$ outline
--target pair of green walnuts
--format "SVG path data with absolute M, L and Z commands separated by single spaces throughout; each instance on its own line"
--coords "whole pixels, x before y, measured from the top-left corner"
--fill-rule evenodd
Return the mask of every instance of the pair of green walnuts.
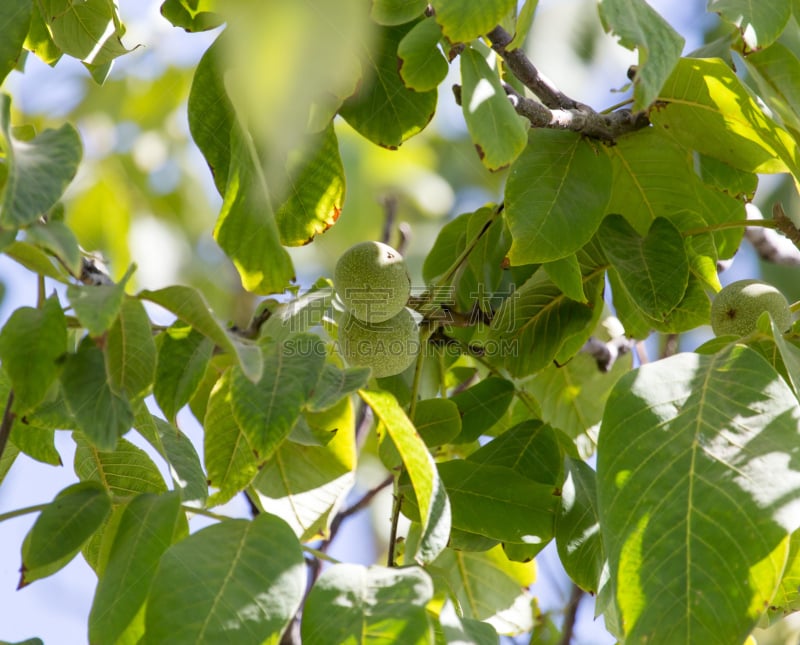
M 339 323 L 339 347 L 347 363 L 352 366 L 371 368 L 373 377 L 385 377 L 404 372 L 415 360 L 420 348 L 418 325 L 406 304 L 410 296 L 411 282 L 405 261 L 399 252 L 384 243 L 369 241 L 354 245 L 339 258 L 334 273 L 334 288 L 346 310 Z

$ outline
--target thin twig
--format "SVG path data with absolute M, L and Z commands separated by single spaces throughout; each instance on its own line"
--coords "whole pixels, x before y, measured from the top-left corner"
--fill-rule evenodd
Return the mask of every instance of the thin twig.
M 388 547 L 387 566 L 392 567 L 396 566 L 395 559 L 395 549 L 396 545 L 399 519 L 402 497 L 399 491 L 399 473 L 393 480 L 394 484 L 393 499 L 393 503 L 389 541 Z
M 560 645 L 570 645 L 572 640 L 579 606 L 584 593 L 582 589 L 573 583 L 569 600 L 565 608 L 564 624 L 562 631 L 562 636 L 560 641 Z
M 367 507 L 378 493 L 388 486 L 392 484 L 394 480 L 394 476 L 389 476 L 379 484 L 368 491 L 356 502 L 351 506 L 337 513 L 330 525 L 329 536 L 325 543 L 320 547 L 320 551 L 326 552 L 329 546 L 335 538 L 343 522 L 350 517 Z
M 2 419 L 0 423 L 0 457 L 1 459 L 9 439 L 11 431 L 16 415 L 12 410 L 14 399 L 14 395 L 13 390 L 10 390 L 8 396 Z

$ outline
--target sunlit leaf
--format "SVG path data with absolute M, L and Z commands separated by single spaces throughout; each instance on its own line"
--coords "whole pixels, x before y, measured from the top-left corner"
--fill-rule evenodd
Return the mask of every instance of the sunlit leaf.
M 401 568 L 369 567 L 353 564 L 337 564 L 326 570 L 312 587 L 303 615 L 301 631 L 303 642 L 308 645 L 325 645 L 329 643 L 364 642 L 384 643 L 401 642 L 411 645 L 431 644 L 431 626 L 425 607 L 433 596 L 433 583 L 426 572 L 416 567 Z
M 451 512 L 449 500 L 432 458 L 424 442 L 393 395 L 385 391 L 360 390 L 359 394 L 370 407 L 386 428 L 387 432 L 399 454 L 410 479 L 418 504 L 422 527 L 422 537 L 413 558 L 422 563 L 433 561 L 447 544 L 451 525 Z
M 371 18 L 378 24 L 390 26 L 404 24 L 420 16 L 424 11 L 427 5 L 426 0 L 372 0 L 372 5 L 370 13 Z
M 224 22 L 223 16 L 213 11 L 217 6 L 213 0 L 199 2 L 195 0 L 165 0 L 160 8 L 161 14 L 175 26 L 190 32 L 200 32 L 216 28 Z
M 18 63 L 31 21 L 33 4 L 30 0 L 10 0 L 0 5 L 0 24 L 3 30 L 3 37 L 0 41 L 0 84 L 4 79 L 15 67 Z
M 710 0 L 708 7 L 709 11 L 714 11 L 727 21 L 735 25 L 739 30 L 747 47 L 753 50 L 757 49 L 766 48 L 774 42 L 783 31 L 791 17 L 792 9 L 790 2 L 777 2 L 773 3 L 753 2 L 746 0 Z
M 435 11 L 436 20 L 442 27 L 444 35 L 453 43 L 461 42 L 466 43 L 487 33 L 499 24 L 516 6 L 515 0 L 485 0 L 478 4 L 465 0 L 433 0 L 431 4 Z
M 400 75 L 406 86 L 415 91 L 422 92 L 436 89 L 446 76 L 448 71 L 448 63 L 438 46 L 439 42 L 442 37 L 441 29 L 433 17 L 428 17 L 417 23 L 400 42 L 398 48 L 399 67 Z
M 598 445 L 598 498 L 603 537 L 610 566 L 611 582 L 627 640 L 655 643 L 693 642 L 720 643 L 743 642 L 765 609 L 781 577 L 789 546 L 789 536 L 800 524 L 795 502 L 800 484 L 800 470 L 784 457 L 785 446 L 797 441 L 798 402 L 783 380 L 763 358 L 745 346 L 731 346 L 715 355 L 680 354 L 640 368 L 619 380 L 608 401 Z

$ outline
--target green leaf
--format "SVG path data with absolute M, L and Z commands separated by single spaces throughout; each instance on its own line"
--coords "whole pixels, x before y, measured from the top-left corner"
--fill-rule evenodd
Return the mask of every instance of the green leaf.
M 33 2 L 33 12 L 31 18 L 30 29 L 24 44 L 25 48 L 34 53 L 43 61 L 50 66 L 54 66 L 61 57 L 62 53 L 60 49 L 54 42 L 43 17 L 40 2 Z
M 20 450 L 12 443 L 6 445 L 5 449 L 0 457 L 0 484 L 2 483 L 10 469 L 13 465 L 20 452 Z
M 413 422 L 418 432 L 428 447 L 440 446 L 449 443 L 461 433 L 462 427 L 461 413 L 455 401 L 451 399 L 437 399 L 420 400 L 415 407 Z
M 182 286 L 173 286 L 154 291 L 143 291 L 138 294 L 139 298 L 151 301 L 163 307 L 210 339 L 223 350 L 237 357 L 242 370 L 251 380 L 256 381 L 260 378 L 262 371 L 261 351 L 256 345 L 231 336 L 220 324 L 211 312 L 202 295 L 194 288 Z
M 370 13 L 372 20 L 378 24 L 389 26 L 404 24 L 422 15 L 427 5 L 427 0 L 372 0 L 372 5 Z
M 173 493 L 158 495 L 147 494 L 137 496 L 126 506 L 114 536 L 107 565 L 98 582 L 89 617 L 89 640 L 94 643 L 116 643 L 142 608 L 147 597 L 151 580 L 162 555 L 173 541 L 183 516 L 180 511 L 180 495 Z
M 447 75 L 449 67 L 448 62 L 439 47 L 439 42 L 442 37 L 441 29 L 433 17 L 427 17 L 415 25 L 400 42 L 398 47 L 399 69 L 400 75 L 406 87 L 418 92 L 423 92 L 436 89 Z
M 366 385 L 370 374 L 370 368 L 347 368 L 343 370 L 330 363 L 325 363 L 319 375 L 319 379 L 313 388 L 311 396 L 305 404 L 305 409 L 314 412 L 319 412 L 330 408 L 336 404 L 343 398 L 352 394 Z
M 491 376 L 484 379 L 467 389 L 457 393 L 450 398 L 458 407 L 462 422 L 462 429 L 454 443 L 469 443 L 476 440 L 482 435 L 486 435 L 505 413 L 513 398 L 515 389 L 513 383 L 503 378 Z
M 235 127 L 231 129 L 230 162 L 222 207 L 214 231 L 214 237 L 220 247 L 236 266 L 245 289 L 258 294 L 282 293 L 295 278 L 291 258 L 281 245 L 280 236 L 270 198 L 261 167 L 257 165 L 253 150 L 254 145 L 248 134 Z
M 549 278 L 544 270 L 539 270 L 505 301 L 492 320 L 488 345 L 493 350 L 492 358 L 506 367 L 513 376 L 521 376 L 534 373 L 544 368 L 553 361 L 566 340 L 575 334 L 585 332 L 593 316 L 593 302 L 580 303 L 567 298 Z
M 167 418 L 174 421 L 179 410 L 188 403 L 199 386 L 213 353 L 214 347 L 213 341 L 190 326 L 178 321 L 169 327 L 163 334 L 159 345 L 153 393 L 159 406 Z
M 601 18 L 607 31 L 613 31 L 619 38 L 622 45 L 629 49 L 638 48 L 638 65 L 634 80 L 634 104 L 632 108 L 636 111 L 646 109 L 652 104 L 680 58 L 685 41 L 662 17 L 643 0 L 600 0 L 599 9 Z
M 221 14 L 208 10 L 216 8 L 217 4 L 212 0 L 200 2 L 193 0 L 165 0 L 160 9 L 161 14 L 175 26 L 190 32 L 200 32 L 213 29 L 223 24 L 224 19 Z
M 382 27 L 376 30 L 373 42 L 363 61 L 364 76 L 358 91 L 342 105 L 339 114 L 361 135 L 380 146 L 395 149 L 410 137 L 419 132 L 428 124 L 436 109 L 437 91 L 415 92 L 406 88 L 398 71 L 397 47 L 413 25 L 408 24 L 395 27 Z
M 80 323 L 87 329 L 92 336 L 100 336 L 114 323 L 120 311 L 125 295 L 125 285 L 132 275 L 134 268 L 133 265 L 118 283 L 111 285 L 93 285 L 89 286 L 67 285 L 67 295 L 70 302 Z
M 38 247 L 23 241 L 14 241 L 3 249 L 3 253 L 11 258 L 19 264 L 35 273 L 48 277 L 65 284 L 71 283 L 71 277 L 66 269 L 59 263 L 55 263 L 53 258 Z
M 66 321 L 57 297 L 54 295 L 47 299 L 41 309 L 26 307 L 20 307 L 13 312 L 0 332 L 0 360 L 5 371 L 9 376 L 15 399 L 14 410 L 20 413 L 28 412 L 42 402 L 52 384 L 58 377 L 59 369 L 57 362 L 67 350 L 67 336 Z
M 506 47 L 507 52 L 519 48 L 523 46 L 532 25 L 537 6 L 538 6 L 538 0 L 525 0 L 523 5 L 518 14 L 515 25 L 515 32 L 511 42 Z
M 4 149 L 7 174 L 0 204 L 0 225 L 11 228 L 15 228 L 33 223 L 56 204 L 75 175 L 82 155 L 82 149 L 79 135 L 72 125 L 66 124 L 57 130 L 48 129 L 30 140 L 22 141 L 13 137 L 10 122 L 10 96 L 0 93 L 0 141 Z
M 721 229 L 711 234 L 697 235 L 695 239 L 705 238 L 713 241 L 709 258 L 716 274 L 716 259 L 731 257 L 739 247 L 742 237 L 742 228 L 730 229 L 718 225 L 745 219 L 744 202 L 734 197 L 741 175 L 736 179 L 728 178 L 722 191 L 729 192 L 732 196 L 720 191 L 717 186 L 705 184 L 696 174 L 694 156 L 690 150 L 679 145 L 663 131 L 649 128 L 618 139 L 617 144 L 607 149 L 613 169 L 613 186 L 607 212 L 621 214 L 641 236 L 645 236 L 656 217 L 666 218 L 680 230 L 708 227 Z M 695 251 L 690 258 L 695 271 L 699 253 Z M 708 156 L 700 167 L 708 168 Z M 727 173 L 738 172 L 731 168 Z
M 510 562 L 499 546 L 485 552 L 469 552 L 446 549 L 434 563 L 435 570 L 441 573 L 441 581 L 437 578 L 437 593 L 441 585 L 448 595 L 455 596 L 464 618 L 484 621 L 492 625 L 499 634 L 512 635 L 530 631 L 533 627 L 532 599 L 526 588 L 535 580 L 535 562 L 521 563 Z
M 356 457 L 355 434 L 351 431 L 355 423 L 353 404 L 347 398 L 329 410 L 315 416 L 314 423 L 329 432 L 336 431 L 326 446 L 301 445 L 290 441 L 284 442 L 263 466 L 253 482 L 253 487 L 258 494 L 258 500 L 263 510 L 283 518 L 291 527 L 300 540 L 306 541 L 328 535 L 328 526 L 333 514 L 353 486 Z
M 604 372 L 600 370 L 595 359 L 587 353 L 579 353 L 564 366 L 550 365 L 537 373 L 525 384 L 526 390 L 530 392 L 540 404 L 542 420 L 565 433 L 575 440 L 592 429 L 601 421 L 605 404 L 612 387 L 622 375 L 631 369 L 632 358 L 630 354 L 618 358 L 609 372 Z
M 597 153 L 593 145 L 574 133 L 553 130 L 535 129 L 530 132 L 527 147 L 512 165 L 506 189 L 506 204 L 505 215 L 513 240 L 509 255 L 511 262 L 516 265 L 546 262 L 565 257 L 577 251 L 589 241 L 605 216 L 610 194 L 611 178 L 611 166 L 606 155 Z
M 612 585 L 627 641 L 657 643 L 693 642 L 722 643 L 743 642 L 767 606 L 780 578 L 788 552 L 789 536 L 800 524 L 792 502 L 797 498 L 800 476 L 796 465 L 780 456 L 797 440 L 798 402 L 778 373 L 759 355 L 745 346 L 732 346 L 715 355 L 680 354 L 642 367 L 623 377 L 611 393 L 601 429 L 598 450 L 598 496 L 603 538 L 609 562 Z
M 563 476 L 561 465 L 562 459 L 562 450 L 556 433 L 552 427 L 537 420 L 529 419 L 510 428 L 468 456 L 467 461 L 486 465 L 503 466 L 532 481 L 553 487 L 560 486 Z
M 781 582 L 770 604 L 769 613 L 771 617 L 782 618 L 789 614 L 800 610 L 800 531 L 796 531 L 791 535 L 789 553 Z
M 792 8 L 790 2 L 759 3 L 748 0 L 714 0 L 709 6 L 709 10 L 717 13 L 725 20 L 736 26 L 739 30 L 747 47 L 752 50 L 765 48 L 772 44 L 781 34 L 786 26 L 792 14 Z
M 153 339 L 150 320 L 144 307 L 139 300 L 132 298 L 124 298 L 117 317 L 108 332 L 106 339 L 106 356 L 109 379 L 114 390 L 118 393 L 123 393 L 135 399 L 145 394 L 153 382 L 156 366 L 156 347 Z
M 260 514 L 251 521 L 234 519 L 207 527 L 171 546 L 161 558 L 148 596 L 143 645 L 158 644 L 168 642 L 176 645 L 205 642 L 235 642 L 242 645 L 277 642 L 302 601 L 306 580 L 305 564 L 299 542 L 285 522 L 275 516 Z
M 329 280 L 321 280 L 314 284 L 311 290 L 285 303 L 278 303 L 273 300 L 264 303 L 269 311 L 269 315 L 260 330 L 262 338 L 268 338 L 274 341 L 282 341 L 294 333 L 306 331 L 315 326 L 322 325 L 325 317 L 329 310 L 333 297 L 333 290 Z
M 0 7 L 0 24 L 2 28 L 3 37 L 0 41 L 0 84 L 9 73 L 17 66 L 31 21 L 33 5 L 32 0 L 9 0 Z
M 473 142 L 484 165 L 491 170 L 497 170 L 506 166 L 515 160 L 526 146 L 528 129 L 526 120 L 517 114 L 507 96 L 497 73 L 487 61 L 487 55 L 495 58 L 496 54 L 484 47 L 480 50 L 470 47 L 462 51 L 460 67 L 462 80 L 462 91 L 461 100 L 464 117 Z
M 586 303 L 587 299 L 584 291 L 583 276 L 581 269 L 580 263 L 576 255 L 571 255 L 544 264 L 543 269 L 552 282 L 569 298 L 578 302 Z
M 82 481 L 98 481 L 114 496 L 126 497 L 143 493 L 164 493 L 167 489 L 159 469 L 144 451 L 123 438 L 118 441 L 117 449 L 108 451 L 99 450 L 80 433 L 74 433 L 73 437 L 77 446 L 74 459 L 75 472 Z
M 323 368 L 326 354 L 324 344 L 318 335 L 302 333 L 292 336 L 282 343 L 264 344 L 264 368 L 262 378 L 257 382 L 250 381 L 240 369 L 234 368 L 231 385 L 231 403 L 236 422 L 247 437 L 257 459 L 262 460 L 268 459 L 288 435 L 309 398 Z
M 477 620 L 459 617 L 453 603 L 448 601 L 440 612 L 439 617 L 441 629 L 441 636 L 445 643 L 462 643 L 466 645 L 495 645 L 499 642 L 497 633 L 491 625 Z M 437 639 L 440 634 L 437 629 Z
M 359 394 L 383 424 L 400 456 L 408 474 L 419 506 L 422 529 L 422 537 L 413 556 L 415 560 L 421 563 L 432 562 L 447 544 L 451 525 L 451 510 L 448 498 L 431 455 L 420 436 L 393 395 L 385 391 L 360 390 Z
M 192 137 L 208 163 L 217 189 L 221 195 L 225 195 L 231 161 L 231 132 L 236 123 L 236 114 L 225 89 L 224 78 L 223 37 L 219 36 L 204 54 L 196 67 L 188 100 L 188 120 Z
M 231 401 L 231 372 L 229 369 L 219 380 L 212 391 L 208 403 L 204 420 L 204 461 L 207 471 L 209 485 L 218 489 L 208 502 L 210 506 L 226 502 L 238 492 L 248 486 L 258 472 L 258 464 L 255 457 L 255 451 L 247 435 L 242 431 L 235 418 Z
M 44 17 L 54 42 L 66 53 L 82 61 L 95 65 L 101 65 L 129 52 L 120 41 L 125 31 L 117 13 L 116 5 L 106 0 L 86 0 L 77 4 L 71 0 L 40 0 Z
M 601 538 L 600 517 L 598 509 L 596 473 L 585 462 L 574 460 L 568 457 L 565 462 L 566 476 L 561 489 L 561 504 L 556 520 L 555 539 L 560 560 L 571 579 L 583 590 L 596 595 L 600 587 L 600 577 L 605 561 L 605 555 Z
M 60 375 L 63 394 L 70 412 L 74 417 L 78 427 L 97 448 L 104 450 L 113 450 L 119 437 L 129 430 L 133 421 L 133 414 L 129 400 L 115 392 L 110 384 L 103 352 L 87 337 L 81 343 L 76 354 L 68 355 Z
M 461 42 L 466 43 L 486 34 L 499 24 L 516 6 L 516 0 L 485 0 L 479 3 L 475 3 L 468 0 L 433 0 L 431 4 L 435 11 L 435 16 L 440 25 L 445 36 L 453 43 Z
M 463 213 L 443 225 L 439 230 L 436 238 L 431 249 L 425 258 L 422 269 L 423 280 L 427 283 L 433 282 L 444 274 L 450 268 L 466 246 L 467 224 L 474 213 Z
M 25 233 L 27 242 L 38 246 L 57 257 L 74 276 L 81 276 L 82 259 L 77 239 L 71 229 L 62 222 L 57 220 L 49 220 L 43 224 L 37 223 L 26 229 Z
M 63 465 L 60 455 L 55 446 L 55 429 L 37 425 L 35 418 L 31 421 L 27 416 L 15 423 L 12 427 L 10 441 L 25 454 L 40 462 L 55 466 Z
M 800 177 L 800 172 L 794 139 L 765 114 L 732 70 L 722 60 L 708 59 L 681 59 L 659 95 L 658 102 L 665 104 L 650 114 L 651 120 L 656 127 L 664 129 L 681 144 L 748 172 L 769 173 L 790 172 L 796 177 Z
M 776 42 L 768 47 L 750 53 L 744 59 L 747 70 L 754 79 L 760 95 L 782 120 L 787 127 L 795 131 L 800 131 L 800 65 L 800 60 L 794 52 L 780 42 Z
M 273 203 L 281 243 L 290 246 L 308 245 L 318 234 L 324 233 L 337 222 L 345 197 L 345 177 L 336 134 L 331 122 L 323 132 L 310 138 L 299 150 L 292 151 L 286 164 L 286 175 L 283 181 L 277 180 L 279 185 L 285 185 L 285 189 Z
M 417 567 L 391 568 L 372 566 L 368 568 L 355 564 L 335 564 L 325 571 L 311 589 L 303 614 L 301 629 L 302 641 L 307 645 L 326 645 L 330 643 L 385 643 L 402 642 L 411 645 L 426 645 L 432 642 L 432 630 L 425 606 L 433 598 L 433 583 L 425 571 Z
M 663 218 L 655 219 L 645 237 L 640 237 L 621 215 L 610 215 L 605 219 L 598 232 L 598 240 L 618 279 L 635 305 L 651 318 L 662 319 L 683 300 L 689 277 L 689 265 L 682 236 L 672 223 Z
M 451 502 L 453 528 L 501 541 L 543 546 L 553 537 L 555 513 L 557 502 L 553 485 L 534 482 L 510 467 L 477 462 L 470 460 L 454 460 L 438 463 L 438 469 Z
M 111 500 L 102 486 L 92 482 L 82 482 L 70 486 L 61 491 L 51 503 L 44 509 L 26 536 L 22 546 L 22 573 L 19 586 L 21 588 L 38 579 L 51 575 L 68 563 L 78 552 L 83 544 L 100 526 L 111 510 Z

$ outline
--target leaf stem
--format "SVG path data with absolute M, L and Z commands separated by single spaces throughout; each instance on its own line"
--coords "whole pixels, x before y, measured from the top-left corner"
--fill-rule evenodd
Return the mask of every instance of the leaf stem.
M 181 509 L 188 513 L 194 514 L 206 517 L 220 521 L 225 521 L 235 519 L 237 519 L 232 517 L 219 514 L 200 508 L 184 504 L 181 505 Z
M 397 539 L 400 509 L 402 497 L 399 491 L 399 473 L 394 477 L 393 486 L 393 503 L 390 534 L 389 538 L 387 562 L 387 567 L 395 567 L 395 550 Z
M 729 229 L 740 228 L 759 227 L 776 229 L 777 227 L 775 220 L 755 219 L 749 219 L 745 220 L 740 220 L 691 229 L 682 232 L 683 237 L 687 237 L 712 232 Z
M 331 563 L 340 565 L 341 561 L 328 555 L 328 554 L 321 550 L 313 548 L 307 545 L 302 545 L 303 550 L 316 558 L 320 560 L 324 560 Z
M 45 503 L 17 509 L 0 514 L 0 522 L 33 513 L 40 512 L 49 506 L 49 503 Z

